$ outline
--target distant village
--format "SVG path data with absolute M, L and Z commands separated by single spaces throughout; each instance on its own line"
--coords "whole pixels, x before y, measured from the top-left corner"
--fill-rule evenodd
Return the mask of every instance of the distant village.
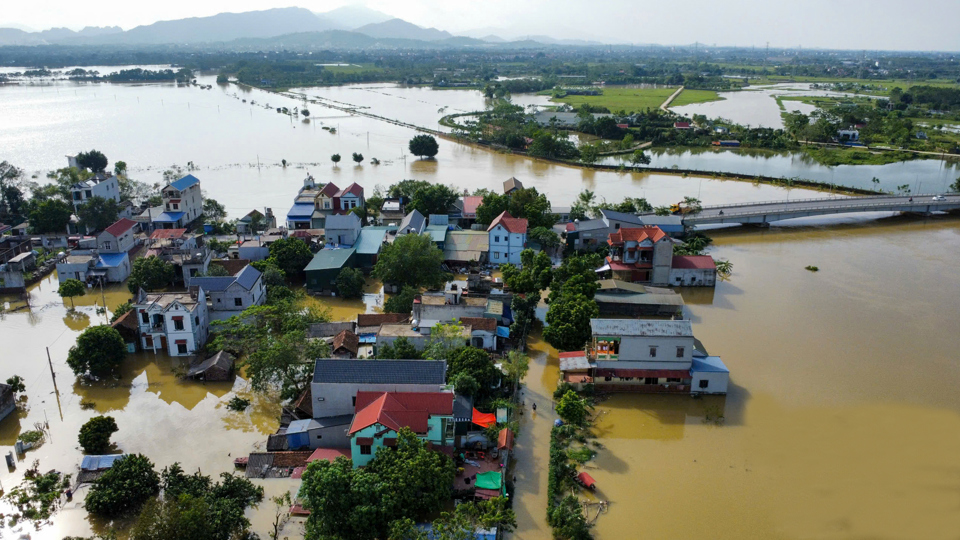
M 527 335 L 538 325 L 559 352 L 558 400 L 615 392 L 699 395 L 727 393 L 729 371 L 719 357 L 710 355 L 695 337 L 693 322 L 684 318 L 684 299 L 672 287 L 714 287 L 718 279 L 717 261 L 701 252 L 684 250 L 689 233 L 681 212 L 663 213 L 547 206 L 535 216 L 511 215 L 516 200 L 547 200 L 515 178 L 505 180 L 502 193 L 455 193 L 438 204 L 423 193 L 379 194 L 371 200 L 358 183 L 342 187 L 307 176 L 281 223 L 271 208 L 253 209 L 230 225 L 229 232 L 206 214 L 200 179 L 189 173 L 161 187 L 157 206 L 121 201 L 118 175 L 101 172 L 69 187 L 74 211 L 95 197 L 117 202 L 120 219 L 96 231 L 73 215 L 64 233 L 35 234 L 29 222 L 6 226 L 0 246 L 0 286 L 5 293 L 25 292 L 27 280 L 56 270 L 63 297 L 98 293 L 102 287 L 126 282 L 133 296 L 111 324 L 129 352 L 144 351 L 184 359 L 184 377 L 201 381 L 231 380 L 263 344 L 243 344 L 240 335 L 258 325 L 256 307 L 279 305 L 298 290 L 316 298 L 359 297 L 369 275 L 380 280 L 389 298 L 380 295 L 369 310 L 349 320 L 309 319 L 298 336 L 301 358 L 311 369 L 292 381 L 282 380 L 298 366 L 285 365 L 272 382 L 283 381 L 285 400 L 279 429 L 258 449 L 235 460 L 248 478 L 310 478 L 311 463 L 348 459 L 352 469 L 363 468 L 410 436 L 453 461 L 448 495 L 462 500 L 487 501 L 512 494 L 511 460 L 518 419 L 530 405 L 521 397 Z M 84 459 L 89 479 L 98 477 L 115 462 Z M 564 320 L 563 306 L 573 304 L 590 308 L 587 319 Z M 431 274 L 419 282 L 385 277 L 386 265 L 405 275 Z M 310 515 L 309 500 L 291 500 L 291 515 Z M 594 484 L 588 474 L 579 472 L 574 481 L 585 490 Z M 476 538 L 499 538 L 494 526 Z M 496 204 L 507 208 L 493 215 L 483 206 Z M 83 286 L 78 293 L 63 292 L 75 281 Z M 563 328 L 562 336 L 551 336 L 549 327 Z

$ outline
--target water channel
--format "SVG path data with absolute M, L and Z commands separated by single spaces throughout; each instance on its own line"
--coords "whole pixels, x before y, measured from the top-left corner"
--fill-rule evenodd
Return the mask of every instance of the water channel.
M 953 538 L 960 527 L 960 466 L 960 398 L 955 390 L 960 381 L 956 352 L 960 346 L 960 275 L 960 223 L 953 217 L 844 219 L 783 227 L 716 231 L 711 254 L 734 262 L 734 276 L 713 290 L 682 290 L 697 337 L 731 367 L 733 388 L 726 398 L 698 400 L 680 396 L 654 397 L 618 396 L 600 404 L 597 431 L 603 447 L 590 470 L 600 486 L 598 497 L 612 503 L 595 528 L 598 539 L 623 538 L 625 530 L 653 538 Z M 809 191 L 705 178 L 589 171 L 492 153 L 443 141 L 436 162 L 400 158 L 412 130 L 311 105 L 314 122 L 304 125 L 248 101 L 288 107 L 299 103 L 257 90 L 179 88 L 169 85 L 58 84 L 0 87 L 2 158 L 34 172 L 63 166 L 65 154 L 95 147 L 130 164 L 136 178 L 154 182 L 168 165 L 195 161 L 205 191 L 238 217 L 254 207 L 273 206 L 282 217 L 307 170 L 320 180 L 374 186 L 414 177 L 464 188 L 497 187 L 511 175 L 547 193 L 555 204 L 568 204 L 582 188 L 593 189 L 610 200 L 641 195 L 660 205 L 697 193 L 707 204 L 816 196 Z M 123 452 L 145 452 L 160 469 L 176 460 L 210 475 L 231 469 L 232 458 L 260 447 L 276 426 L 278 409 L 272 399 L 251 394 L 242 378 L 225 385 L 180 382 L 173 374 L 176 360 L 148 355 L 131 356 L 119 381 L 90 386 L 79 385 L 65 363 L 66 353 L 83 327 L 103 321 L 94 306 L 100 291 L 90 291 L 72 311 L 56 294 L 56 278 L 50 277 L 31 288 L 29 304 L 4 296 L 0 325 L 0 379 L 18 373 L 27 379 L 27 410 L 0 422 L 0 444 L 6 452 L 20 432 L 47 419 L 52 437 L 14 470 L 0 472 L 0 482 L 8 489 L 19 482 L 28 463 L 39 458 L 42 468 L 75 472 L 81 457 L 75 438 L 81 424 L 97 413 L 114 415 L 121 429 L 113 438 Z M 544 521 L 549 400 L 557 375 L 556 351 L 535 339 L 526 400 L 542 400 L 541 416 L 525 416 L 518 443 L 517 538 L 550 538 Z M 47 539 L 99 529 L 80 507 L 81 493 L 32 538 Z M 392 88 L 391 92 L 423 100 L 423 119 L 442 117 L 434 105 L 483 106 L 479 93 Z M 372 309 L 376 300 L 324 302 L 337 319 Z M 383 116 L 413 115 L 399 98 L 380 96 L 368 102 Z M 268 502 L 251 514 L 255 531 L 264 536 L 272 509 Z M 227 411 L 225 402 L 238 393 L 254 400 L 245 414 Z M 385 161 L 380 167 L 348 163 L 354 150 Z M 130 297 L 123 286 L 103 292 L 110 308 Z M 292 481 L 263 481 L 270 495 L 296 486 Z M 60 393 L 58 406 L 44 348 L 49 346 Z M 334 100 L 336 92 L 381 95 L 359 89 L 321 89 Z M 346 159 L 335 169 L 327 158 L 335 151 Z M 803 175 L 787 160 L 783 176 Z M 336 136 L 322 130 L 320 124 L 340 127 Z M 297 164 L 283 169 L 280 158 Z

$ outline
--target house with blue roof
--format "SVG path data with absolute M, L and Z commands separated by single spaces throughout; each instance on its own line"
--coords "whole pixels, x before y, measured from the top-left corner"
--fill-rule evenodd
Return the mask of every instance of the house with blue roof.
M 314 202 L 295 202 L 287 214 L 286 222 L 288 230 L 295 230 L 308 229 L 312 228 L 312 217 L 315 210 Z
M 203 202 L 199 179 L 192 175 L 188 175 L 165 186 L 161 191 L 163 211 L 160 215 L 153 218 L 154 228 L 167 229 L 175 229 L 186 228 L 188 224 L 192 223 L 200 218 L 203 210 Z
M 208 309 L 210 313 L 211 319 L 225 319 L 238 314 L 249 307 L 264 304 L 266 292 L 262 277 L 262 273 L 249 264 L 232 276 L 217 276 L 195 277 L 190 280 L 190 288 L 202 288 L 206 294 Z

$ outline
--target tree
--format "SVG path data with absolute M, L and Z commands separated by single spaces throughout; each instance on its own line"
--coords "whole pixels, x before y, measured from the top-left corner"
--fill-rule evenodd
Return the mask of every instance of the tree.
M 563 498 L 559 503 L 548 510 L 548 522 L 553 529 L 554 538 L 568 540 L 591 540 L 590 527 L 584 515 L 582 506 L 577 496 L 571 494 Z
M 88 454 L 104 454 L 109 451 L 111 435 L 119 430 L 114 418 L 109 416 L 101 416 L 94 417 L 88 421 L 81 427 L 78 438 L 83 451 Z
M 421 359 L 422 355 L 410 341 L 405 337 L 401 336 L 396 339 L 391 346 L 390 342 L 376 348 L 376 357 L 379 359 Z
M 459 198 L 459 193 L 451 187 L 440 184 L 433 184 L 416 190 L 413 194 L 410 201 L 406 206 L 407 213 L 415 209 L 427 216 L 434 214 L 447 214 L 450 208 Z
M 128 288 L 131 293 L 137 294 L 141 288 L 147 291 L 152 291 L 160 289 L 172 284 L 175 276 L 175 270 L 172 264 L 156 256 L 150 256 L 133 260 L 131 272 L 128 281 Z
M 228 277 L 231 275 L 225 267 L 220 264 L 212 264 L 208 266 L 207 272 L 203 274 L 207 277 Z
M 373 269 L 372 275 L 382 281 L 402 288 L 407 286 L 417 289 L 422 287 L 439 288 L 448 280 L 449 274 L 442 270 L 444 256 L 429 235 L 405 234 L 398 237 L 393 244 L 387 244 L 383 249 Z
M 448 382 L 454 387 L 456 394 L 471 397 L 476 396 L 480 388 L 479 385 L 474 377 L 465 373 L 461 373 L 449 378 Z
M 18 393 L 22 393 L 26 391 L 25 383 L 25 379 L 18 375 L 14 375 L 6 380 L 6 384 L 12 387 L 13 392 Z
M 529 357 L 521 352 L 515 350 L 509 352 L 506 362 L 502 363 L 502 368 L 507 380 L 513 384 L 515 388 L 523 379 L 529 370 Z
M 287 238 L 278 240 L 272 243 L 269 248 L 271 258 L 275 259 L 275 264 L 290 278 L 300 275 L 313 257 L 308 245 L 301 238 L 289 237 Z
M 361 298 L 363 294 L 363 289 L 365 285 L 365 278 L 362 270 L 346 267 L 341 270 L 336 280 L 336 285 L 338 293 L 345 298 Z
M 78 165 L 82 168 L 87 169 L 94 173 L 103 173 L 108 165 L 107 157 L 102 152 L 95 150 L 90 150 L 92 151 L 78 153 L 76 157 Z
M 479 399 L 490 395 L 492 389 L 500 379 L 501 374 L 486 351 L 475 347 L 459 347 L 447 356 L 448 366 L 447 381 L 451 383 L 461 376 L 469 376 L 478 384 L 478 392 L 473 395 Z
M 124 161 L 116 161 L 114 168 L 114 174 L 119 177 L 120 176 L 125 176 L 127 171 L 127 163 Z
M 288 515 L 288 510 L 292 503 L 290 493 L 285 491 L 282 495 L 272 497 L 271 500 L 275 507 L 274 518 L 271 524 L 272 530 L 268 534 L 271 540 L 279 540 L 279 534 L 286 516 Z
M 391 295 L 384 303 L 384 313 L 409 313 L 412 311 L 413 301 L 418 293 L 417 289 L 409 286 L 404 286 L 398 294 Z
M 715 262 L 717 270 L 717 275 L 723 280 L 728 279 L 732 273 L 733 263 L 727 260 L 717 260 Z
M 117 330 L 109 326 L 102 325 L 88 328 L 78 337 L 76 344 L 70 349 L 67 359 L 67 364 L 77 376 L 89 375 L 99 377 L 112 373 L 120 366 L 126 354 L 127 350 L 125 343 Z
M 133 309 L 132 303 L 128 301 L 120 304 L 116 307 L 111 316 L 110 323 L 112 324 L 122 316 Z
M 140 512 L 129 536 L 130 540 L 162 540 L 174 538 L 181 540 L 203 540 L 215 538 L 216 532 L 210 518 L 210 506 L 205 499 L 186 494 L 179 497 L 166 496 L 162 499 L 154 499 L 147 502 Z
M 960 192 L 960 178 L 959 176 L 955 182 L 951 184 L 950 189 L 951 192 L 956 193 Z
M 62 233 L 66 232 L 73 210 L 71 206 L 65 201 L 57 199 L 48 199 L 36 205 L 29 215 L 30 226 L 33 231 L 40 234 L 47 233 Z
M 352 158 L 354 162 L 359 166 L 364 159 L 364 155 L 363 157 L 362 153 L 356 153 L 356 152 L 352 154 Z
M 90 198 L 77 208 L 77 215 L 83 225 L 93 231 L 99 231 L 104 229 L 117 221 L 119 213 L 119 206 L 116 200 L 103 198 L 104 197 L 95 196 Z
M 315 359 L 329 357 L 329 347 L 325 342 L 318 340 L 307 340 L 305 332 L 300 330 L 287 333 L 260 345 L 244 361 L 245 371 L 255 391 L 263 392 L 275 387 L 281 388 L 281 399 L 291 399 L 300 395 L 309 384 L 312 375 Z
M 526 188 L 513 191 L 509 194 L 501 195 L 494 193 L 489 193 L 485 195 L 481 204 L 477 210 L 477 223 L 488 224 L 504 211 L 508 211 L 514 218 L 524 218 L 528 220 L 528 226 L 532 228 L 541 227 L 552 227 L 556 220 L 551 211 L 551 204 L 545 195 L 541 194 L 534 188 Z
M 331 155 L 331 160 L 334 164 L 336 167 L 341 160 L 341 158 L 340 154 L 335 154 Z
M 587 411 L 585 401 L 578 396 L 576 392 L 572 390 L 568 390 L 561 398 L 556 407 L 556 411 L 559 417 L 567 423 L 577 425 L 581 425 L 585 422 L 587 415 Z
M 552 230 L 545 227 L 534 227 L 528 234 L 528 239 L 538 244 L 544 249 L 554 248 L 560 245 L 560 239 L 558 234 Z
M 434 324 L 431 330 L 430 334 L 423 352 L 423 357 L 427 359 L 438 360 L 445 360 L 449 358 L 454 351 L 463 346 L 466 340 L 463 335 L 463 326 L 457 321 L 449 324 L 439 323 Z
M 219 222 L 225 219 L 227 215 L 225 207 L 213 198 L 205 198 L 203 202 L 203 216 L 213 222 Z
M 581 350 L 591 337 L 590 320 L 599 316 L 598 305 L 583 294 L 563 295 L 559 300 L 551 302 L 546 317 L 548 326 L 544 330 L 543 335 L 545 340 L 551 345 L 561 351 Z
M 599 151 L 596 145 L 589 144 L 585 144 L 580 147 L 580 160 L 584 163 L 591 164 L 596 162 L 599 158 Z
M 595 201 L 596 197 L 594 192 L 589 190 L 582 190 L 578 197 L 571 208 L 570 220 L 584 220 L 595 213 Z
M 58 294 L 64 298 L 70 298 L 71 302 L 71 310 L 75 307 L 73 298 L 77 296 L 84 296 L 86 291 L 85 285 L 80 281 L 76 279 L 68 279 L 59 285 Z
M 633 152 L 630 159 L 632 163 L 636 165 L 647 165 L 651 163 L 650 157 L 646 155 L 642 149 L 638 149 Z
M 139 510 L 148 499 L 158 493 L 160 485 L 159 474 L 154 470 L 153 463 L 145 456 L 137 454 L 123 457 L 116 461 L 113 466 L 95 481 L 85 501 L 85 507 L 92 514 L 103 517 L 115 517 Z
M 436 140 L 433 136 L 425 134 L 421 134 L 413 137 L 409 142 L 409 149 L 412 154 L 421 158 L 425 157 L 432 158 L 438 154 L 439 146 Z

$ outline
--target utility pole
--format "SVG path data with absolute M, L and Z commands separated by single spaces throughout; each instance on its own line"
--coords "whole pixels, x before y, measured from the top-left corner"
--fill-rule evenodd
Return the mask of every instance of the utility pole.
M 49 347 L 46 347 L 46 350 L 48 358 L 48 363 L 50 370 L 55 390 L 55 395 L 57 400 L 58 408 L 60 413 L 61 421 L 63 421 L 63 416 L 62 409 L 59 397 L 59 392 L 57 384 L 56 379 L 55 373 L 52 365 L 52 361 L 49 349 Z

